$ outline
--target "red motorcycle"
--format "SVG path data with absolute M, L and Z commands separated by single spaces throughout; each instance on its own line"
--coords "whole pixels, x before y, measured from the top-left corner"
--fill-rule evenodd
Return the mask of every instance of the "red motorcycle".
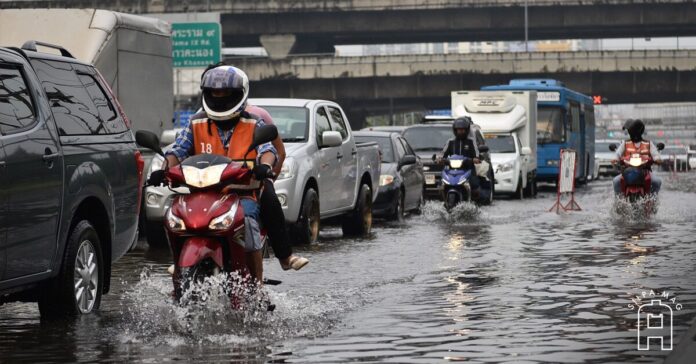
M 621 165 L 621 190 L 622 194 L 629 202 L 634 203 L 648 196 L 652 193 L 651 188 L 652 184 L 651 167 L 654 162 L 651 156 L 638 153 L 634 153 L 623 158 L 619 162 Z M 615 144 L 611 144 L 608 148 L 614 152 L 617 148 Z M 659 151 L 664 148 L 664 144 L 658 143 L 657 147 Z
M 165 214 L 165 225 L 175 267 L 173 277 L 175 299 L 179 300 L 189 289 L 192 283 L 201 282 L 207 277 L 223 273 L 235 273 L 250 283 L 244 239 L 245 232 L 244 211 L 239 196 L 247 195 L 260 188 L 260 182 L 254 179 L 251 167 L 247 161 L 234 161 L 224 156 L 208 154 L 200 154 L 188 158 L 178 165 L 166 170 L 166 179 L 172 187 L 186 186 L 191 193 L 175 195 L 170 208 Z M 258 146 L 274 140 L 278 134 L 275 126 L 270 125 L 256 128 L 253 144 L 249 149 L 249 153 Z M 139 130 L 136 134 L 137 143 L 163 156 L 158 137 L 153 133 Z M 276 284 L 280 282 L 267 280 L 266 284 Z M 239 283 L 230 281 L 231 286 Z M 262 239 L 266 240 L 263 230 Z M 236 297 L 230 297 L 235 303 Z

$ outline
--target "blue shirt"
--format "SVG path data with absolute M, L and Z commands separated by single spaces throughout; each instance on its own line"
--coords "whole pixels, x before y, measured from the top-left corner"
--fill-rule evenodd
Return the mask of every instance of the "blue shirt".
M 194 115 L 191 119 L 189 119 L 182 130 L 178 133 L 173 146 L 166 154 L 169 155 L 174 155 L 180 162 L 192 155 L 194 151 L 194 138 L 191 126 L 191 120 L 198 117 Z M 234 128 L 230 130 L 224 130 L 217 128 L 220 139 L 224 147 L 227 149 L 233 133 L 234 132 Z M 271 143 L 267 143 L 261 145 L 256 148 L 257 156 L 257 160 L 263 153 L 270 152 L 277 158 L 277 152 Z M 257 119 L 256 128 L 265 125 L 264 119 Z

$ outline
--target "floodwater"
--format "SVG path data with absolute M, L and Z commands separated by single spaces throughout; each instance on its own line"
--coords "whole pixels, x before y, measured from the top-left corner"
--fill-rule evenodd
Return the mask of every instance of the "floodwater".
M 638 351 L 636 345 L 636 295 L 667 292 L 682 309 L 674 311 L 674 345 L 696 314 L 696 174 L 682 174 L 677 181 L 665 175 L 658 213 L 650 218 L 625 218 L 612 212 L 613 202 L 608 179 L 580 188 L 577 198 L 583 210 L 559 215 L 547 212 L 556 195 L 548 190 L 535 199 L 520 201 L 503 199 L 480 209 L 465 205 L 449 215 L 435 202 L 429 202 L 423 215 L 409 217 L 404 224 L 377 223 L 372 237 L 365 239 L 342 239 L 337 228 L 324 229 L 319 244 L 296 249 L 312 261 L 301 272 L 285 273 L 274 260 L 266 260 L 267 277 L 283 280 L 283 285 L 266 288 L 277 309 L 272 313 L 251 309 L 239 313 L 228 310 L 223 300 L 216 300 L 215 282 L 209 282 L 210 300 L 182 308 L 170 302 L 171 281 L 165 270 L 169 262 L 168 251 L 147 249 L 146 243 L 115 264 L 111 294 L 105 296 L 99 313 L 68 322 L 40 322 L 35 304 L 17 303 L 0 307 L 0 362 L 148 362 L 185 361 L 214 362 L 441 362 L 453 361 L 534 363 L 539 362 L 661 362 L 668 353 L 658 350 Z

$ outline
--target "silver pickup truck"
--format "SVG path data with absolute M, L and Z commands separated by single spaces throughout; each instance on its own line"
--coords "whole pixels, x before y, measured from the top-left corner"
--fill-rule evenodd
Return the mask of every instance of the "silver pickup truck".
M 249 104 L 264 108 L 271 114 L 285 145 L 287 157 L 275 185 L 277 194 L 290 227 L 293 242 L 303 244 L 311 243 L 317 240 L 321 220 L 328 218 L 340 218 L 344 235 L 364 235 L 370 232 L 372 220 L 372 205 L 378 194 L 380 171 L 380 159 L 378 146 L 374 143 L 356 144 L 351 129 L 344 112 L 338 104 L 329 101 L 296 99 L 250 99 Z M 162 187 L 147 187 L 145 194 L 145 206 L 147 233 L 150 244 L 165 245 L 162 223 L 165 210 L 170 204 L 170 190 Z M 155 161 L 152 168 L 160 168 L 161 164 Z

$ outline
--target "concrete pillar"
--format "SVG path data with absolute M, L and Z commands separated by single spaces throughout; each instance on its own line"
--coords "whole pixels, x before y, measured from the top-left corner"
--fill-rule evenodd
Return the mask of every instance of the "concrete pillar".
M 282 59 L 287 57 L 294 46 L 296 42 L 296 36 L 292 34 L 284 34 L 280 35 L 260 35 L 260 42 L 265 49 L 271 59 Z

